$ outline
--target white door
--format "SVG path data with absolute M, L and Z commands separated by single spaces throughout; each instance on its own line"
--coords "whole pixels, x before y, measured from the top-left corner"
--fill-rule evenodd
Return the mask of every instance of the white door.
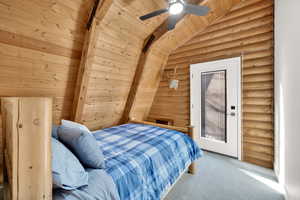
M 191 85 L 191 123 L 195 128 L 196 133 L 198 137 L 198 142 L 203 149 L 239 158 L 241 157 L 240 120 L 241 118 L 240 113 L 241 109 L 240 100 L 240 93 L 241 77 L 240 79 L 241 57 L 228 59 L 191 65 L 190 71 Z

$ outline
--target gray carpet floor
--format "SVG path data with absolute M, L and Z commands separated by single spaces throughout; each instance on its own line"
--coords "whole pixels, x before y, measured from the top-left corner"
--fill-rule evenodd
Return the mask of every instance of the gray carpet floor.
M 284 200 L 284 196 L 277 190 L 278 185 L 275 177 L 273 171 L 243 162 L 224 156 L 207 152 L 205 152 L 203 157 L 196 162 L 197 168 L 197 175 L 184 174 L 167 196 L 165 200 Z M 2 190 L 0 190 L 0 200 L 3 199 L 2 195 Z
M 204 152 L 204 156 L 196 162 L 197 168 L 197 174 L 195 175 L 185 174 L 177 183 L 167 196 L 165 200 L 284 200 L 284 196 L 281 192 L 273 171 L 271 170 L 246 163 L 224 156 L 208 152 Z

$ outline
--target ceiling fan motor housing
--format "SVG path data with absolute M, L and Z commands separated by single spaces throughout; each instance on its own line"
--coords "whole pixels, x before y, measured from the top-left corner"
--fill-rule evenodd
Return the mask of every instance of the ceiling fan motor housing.
M 169 4 L 173 4 L 178 2 L 179 3 L 185 4 L 184 3 L 184 1 L 182 0 L 169 0 Z
M 168 7 L 157 10 L 142 16 L 139 18 L 143 21 L 160 15 L 164 13 L 169 12 L 170 16 L 168 18 L 168 30 L 173 30 L 180 19 L 184 14 L 192 14 L 198 16 L 204 16 L 210 11 L 209 7 L 201 5 L 195 5 L 187 3 L 186 4 L 184 0 L 168 0 Z
M 179 14 L 183 11 L 184 7 L 184 2 L 181 0 L 170 0 L 169 3 L 169 9 L 168 7 L 169 12 L 171 15 L 175 15 Z

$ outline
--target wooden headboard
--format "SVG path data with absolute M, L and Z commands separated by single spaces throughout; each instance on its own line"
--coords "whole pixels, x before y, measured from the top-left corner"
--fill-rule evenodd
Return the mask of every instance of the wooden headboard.
M 168 125 L 155 123 L 146 121 L 137 120 L 133 118 L 132 117 L 129 121 L 129 122 L 134 123 L 144 124 L 149 125 L 155 126 L 168 129 L 174 130 L 188 134 L 192 139 L 195 139 L 194 131 L 194 127 L 193 126 L 183 127 L 172 126 Z
M 48 98 L 1 98 L 1 113 L 2 117 L 4 148 L 5 166 L 7 178 L 7 182 L 5 190 L 7 191 L 5 199 L 19 200 L 23 199 L 38 200 L 52 200 L 52 185 L 51 162 L 51 138 L 52 116 L 52 99 Z

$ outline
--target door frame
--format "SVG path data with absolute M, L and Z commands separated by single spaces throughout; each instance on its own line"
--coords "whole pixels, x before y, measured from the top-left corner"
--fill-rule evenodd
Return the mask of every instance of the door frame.
M 239 84 L 238 85 L 238 90 L 237 95 L 238 93 L 237 112 L 238 121 L 237 128 L 237 133 L 238 145 L 237 143 L 238 149 L 238 160 L 242 160 L 242 153 L 243 155 L 242 148 L 242 103 L 241 105 L 242 99 L 242 73 L 241 75 L 242 67 L 242 58 L 240 55 L 239 57 L 235 57 L 231 58 L 218 60 L 192 64 L 190 66 L 190 84 L 192 84 L 192 74 L 193 70 L 191 69 L 195 67 L 195 65 L 209 63 L 214 64 L 212 63 L 219 64 L 230 63 L 234 62 L 239 66 L 237 70 L 238 70 L 238 75 L 237 80 Z M 192 89 L 192 85 L 190 85 L 190 123 L 193 127 L 195 123 L 194 118 L 192 115 L 193 113 L 194 107 L 192 104 L 192 97 L 193 93 Z

